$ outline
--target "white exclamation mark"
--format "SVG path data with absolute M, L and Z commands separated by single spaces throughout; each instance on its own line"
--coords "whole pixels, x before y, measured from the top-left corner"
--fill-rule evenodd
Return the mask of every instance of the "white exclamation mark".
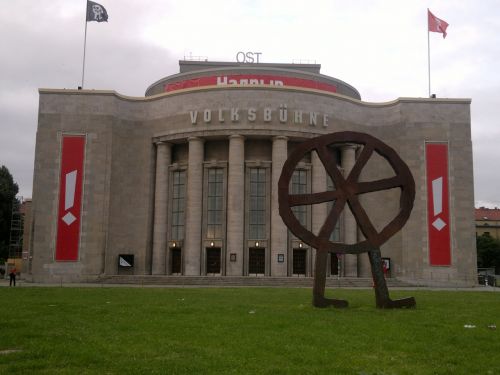
M 432 188 L 433 206 L 433 210 L 434 216 L 438 216 L 442 212 L 443 192 L 443 177 L 440 177 L 432 181 Z M 437 218 L 432 224 L 438 231 L 440 231 L 447 225 L 441 218 Z
M 65 211 L 73 207 L 74 203 L 75 194 L 76 188 L 77 170 L 67 173 L 65 177 Z M 68 226 L 72 224 L 77 218 L 70 212 L 61 218 Z

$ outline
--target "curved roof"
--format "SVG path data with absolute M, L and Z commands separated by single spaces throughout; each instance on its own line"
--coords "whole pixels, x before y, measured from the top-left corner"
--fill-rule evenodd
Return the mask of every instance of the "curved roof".
M 311 88 L 336 93 L 356 99 L 361 99 L 359 92 L 352 86 L 339 79 L 323 75 L 319 73 L 321 65 L 317 64 L 299 64 L 243 63 L 196 61 L 179 61 L 180 73 L 163 78 L 150 85 L 146 91 L 145 96 L 150 96 L 166 92 L 196 87 L 220 85 L 278 85 L 293 87 Z

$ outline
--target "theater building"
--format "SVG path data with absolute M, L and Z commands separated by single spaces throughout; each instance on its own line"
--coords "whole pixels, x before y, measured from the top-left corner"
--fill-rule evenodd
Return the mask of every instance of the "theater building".
M 416 283 L 450 283 L 472 286 L 476 281 L 470 99 L 401 98 L 385 103 L 363 103 L 357 89 L 342 81 L 322 74 L 318 64 L 286 64 L 180 61 L 180 73 L 159 80 L 147 89 L 144 97 L 126 97 L 113 91 L 41 89 L 35 160 L 33 200 L 33 220 L 28 279 L 39 282 L 64 281 L 92 281 L 100 277 L 118 274 L 247 277 L 313 277 L 315 251 L 292 235 L 281 220 L 278 210 L 277 185 L 284 162 L 298 144 L 314 137 L 345 130 L 368 133 L 393 148 L 410 168 L 416 182 L 416 196 L 412 213 L 406 226 L 380 248 L 389 268 L 389 276 Z M 291 194 L 308 194 L 335 189 L 318 155 L 312 151 L 297 165 L 290 186 Z M 399 188 L 361 195 L 360 200 L 377 231 L 388 223 L 399 210 Z M 367 254 L 329 256 L 328 276 L 358 278 L 371 276 Z M 294 213 L 302 225 L 313 233 L 318 233 L 333 204 L 326 203 L 294 207 Z M 333 160 L 344 175 L 348 176 L 364 146 L 354 143 L 332 146 Z M 355 243 L 363 239 L 351 212 L 346 208 L 331 237 L 332 241 Z M 393 170 L 384 158 L 374 154 L 361 173 L 360 180 L 369 181 L 392 177 Z

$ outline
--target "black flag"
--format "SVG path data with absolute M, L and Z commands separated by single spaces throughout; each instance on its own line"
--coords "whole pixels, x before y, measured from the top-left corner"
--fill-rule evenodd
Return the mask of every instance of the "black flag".
M 103 22 L 107 22 L 108 18 L 108 15 L 106 9 L 101 5 L 97 3 L 88 0 L 87 3 L 87 11 L 86 20 L 87 22 L 92 21 Z

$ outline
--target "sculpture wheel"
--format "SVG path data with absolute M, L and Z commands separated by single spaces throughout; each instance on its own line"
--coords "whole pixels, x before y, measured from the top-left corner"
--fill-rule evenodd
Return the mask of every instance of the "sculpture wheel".
M 364 133 L 345 131 L 320 136 L 301 143 L 290 155 L 284 164 L 278 185 L 279 212 L 288 229 L 299 239 L 317 250 L 316 255 L 313 294 L 313 305 L 317 307 L 348 307 L 348 301 L 325 298 L 326 269 L 328 253 L 343 254 L 353 254 L 368 253 L 375 287 L 376 307 L 383 308 L 415 307 L 417 301 L 412 297 L 391 301 L 384 275 L 380 247 L 391 237 L 403 228 L 411 213 L 415 196 L 415 183 L 409 168 L 393 149 L 375 137 Z M 289 189 L 291 178 L 298 164 L 307 153 L 315 151 L 334 185 L 335 190 L 309 194 L 290 194 Z M 359 200 L 359 195 L 395 188 L 400 188 L 400 209 L 396 216 L 381 230 L 377 231 Z M 292 211 L 292 207 L 318 204 L 332 201 L 332 207 L 317 236 L 302 226 Z M 330 237 L 347 203 L 358 226 L 366 239 L 354 244 L 337 243 L 330 241 Z M 374 181 L 360 182 L 359 178 L 363 169 L 375 152 L 386 160 L 395 172 L 395 176 Z M 338 167 L 334 148 L 346 145 L 358 145 L 362 147 L 354 165 L 346 179 Z M 379 202 L 382 209 L 384 202 Z

